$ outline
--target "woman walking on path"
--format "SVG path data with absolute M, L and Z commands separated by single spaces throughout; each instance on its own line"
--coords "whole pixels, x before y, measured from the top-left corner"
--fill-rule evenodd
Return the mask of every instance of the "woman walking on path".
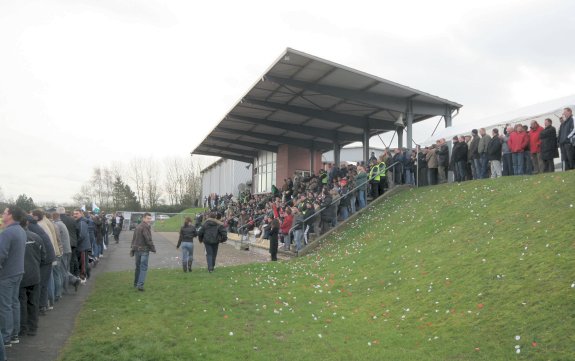
M 186 217 L 185 219 L 184 226 L 180 229 L 180 233 L 178 242 L 176 247 L 177 249 L 182 248 L 182 267 L 184 272 L 192 272 L 193 252 L 193 240 L 197 235 L 196 229 L 192 223 L 191 217 Z

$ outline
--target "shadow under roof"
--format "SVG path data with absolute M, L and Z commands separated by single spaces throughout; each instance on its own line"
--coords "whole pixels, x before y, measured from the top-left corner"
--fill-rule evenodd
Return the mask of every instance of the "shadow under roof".
M 364 130 L 371 136 L 397 129 L 397 120 L 411 108 L 414 123 L 436 116 L 445 116 L 460 108 L 460 104 L 301 52 L 288 48 L 234 107 L 228 113 L 202 142 L 193 150 L 191 154 L 209 155 L 251 163 L 259 150 L 277 152 L 279 145 L 286 144 L 319 151 L 333 150 L 335 142 L 341 146 L 363 140 Z

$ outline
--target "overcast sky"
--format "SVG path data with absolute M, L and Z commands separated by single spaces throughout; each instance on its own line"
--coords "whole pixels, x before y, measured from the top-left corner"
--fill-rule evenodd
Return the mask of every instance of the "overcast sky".
M 25 193 L 37 200 L 69 201 L 89 177 L 93 168 L 138 156 L 162 159 L 169 156 L 187 156 L 287 47 L 302 51 L 463 104 L 462 110 L 453 123 L 468 122 L 524 106 L 575 93 L 575 53 L 573 46 L 575 1 L 484 0 L 477 1 L 268 1 L 38 0 L 0 0 L 0 186 L 7 197 Z M 415 141 L 428 138 L 437 120 L 432 120 L 416 129 Z

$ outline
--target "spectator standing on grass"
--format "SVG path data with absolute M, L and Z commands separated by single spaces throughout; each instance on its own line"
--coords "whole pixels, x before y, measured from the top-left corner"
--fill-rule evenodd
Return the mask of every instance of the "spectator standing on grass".
M 452 161 L 451 161 L 455 176 L 455 182 L 461 182 L 466 180 L 466 176 L 468 155 L 468 150 L 467 145 L 463 136 L 454 136 L 453 140 Z
M 487 158 L 490 163 L 491 167 L 491 178 L 501 177 L 502 175 L 501 159 L 502 155 L 502 143 L 499 137 L 498 129 L 494 128 L 492 131 L 493 137 L 491 137 L 487 146 Z
M 478 130 L 473 128 L 472 133 L 472 137 L 469 143 L 468 160 L 471 166 L 472 174 L 471 172 L 472 179 L 480 179 L 481 168 L 480 155 L 478 150 L 479 146 L 480 139 L 478 135 Z
M 438 156 L 436 152 L 436 145 L 432 145 L 429 149 L 426 150 L 425 155 L 425 159 L 427 166 L 427 180 L 429 185 L 434 185 L 438 184 Z
M 537 121 L 533 120 L 530 124 L 530 130 L 529 135 L 530 139 L 529 144 L 530 155 L 533 169 L 532 174 L 538 174 L 543 172 L 543 162 L 541 158 L 541 145 L 540 134 L 543 129 L 538 123 Z
M 24 273 L 24 268 L 25 250 L 27 237 L 24 229 L 20 226 L 20 222 L 24 220 L 26 216 L 25 212 L 19 208 L 14 206 L 9 206 L 3 212 L 2 217 L 4 230 L 0 235 L 0 325 L 3 342 L 3 347 L 10 347 L 12 343 L 19 343 L 18 335 L 20 327 L 20 311 L 19 292 L 20 282 Z
M 192 223 L 191 217 L 185 217 L 185 221 L 183 226 L 180 230 L 179 239 L 176 247 L 177 249 L 182 248 L 182 267 L 184 272 L 192 272 L 193 254 L 194 245 L 193 242 L 194 238 L 197 237 L 197 232 L 195 227 Z
M 544 123 L 546 127 L 540 132 L 539 136 L 541 143 L 541 159 L 543 163 L 543 167 L 542 172 L 554 172 L 555 170 L 554 159 L 559 157 L 557 138 L 557 133 L 555 127 L 552 126 L 552 121 L 550 118 L 546 118 Z
M 561 158 L 563 162 L 565 171 L 570 170 L 575 168 L 575 152 L 571 137 L 573 137 L 573 133 L 575 128 L 574 121 L 571 108 L 564 108 L 562 117 L 563 121 L 561 123 L 559 130 L 558 140 L 559 146 L 561 150 Z
M 525 133 L 522 124 L 517 124 L 514 129 L 514 130 L 509 136 L 508 144 L 510 150 L 512 154 L 513 174 L 516 175 L 524 175 L 524 152 L 528 144 L 529 140 L 529 136 Z
M 480 159 L 480 170 L 478 179 L 482 179 L 487 178 L 488 174 L 488 170 L 489 162 L 487 151 L 488 145 L 491 140 L 491 135 L 487 134 L 485 128 L 480 128 L 479 131 L 480 139 L 478 145 L 478 151 Z
M 303 241 L 303 222 L 304 218 L 302 214 L 298 209 L 299 208 L 294 207 L 292 211 L 294 215 L 293 228 L 294 228 L 293 232 L 295 245 L 296 245 L 296 251 L 300 251 L 303 246 L 302 239 Z
M 504 129 L 504 134 L 501 138 L 502 142 L 502 176 L 510 176 L 514 175 L 513 170 L 512 158 L 512 154 L 508 143 L 510 136 L 514 129 L 511 125 L 507 125 Z
M 271 222 L 270 227 L 269 239 L 270 243 L 269 251 L 271 256 L 271 261 L 277 261 L 278 244 L 278 240 L 280 231 L 280 223 L 278 219 L 274 217 Z
M 208 272 L 210 273 L 214 271 L 219 244 L 227 240 L 227 232 L 222 221 L 220 220 L 221 216 L 215 212 L 211 212 L 207 220 L 203 223 L 198 232 L 199 241 L 203 243 L 205 247 Z
M 440 184 L 447 183 L 448 175 L 447 177 L 449 166 L 449 149 L 446 143 L 445 137 L 438 140 L 437 145 L 435 152 L 437 154 L 438 164 L 438 183 Z
M 134 286 L 139 291 L 144 291 L 144 286 L 147 274 L 149 257 L 150 252 L 157 253 L 152 238 L 150 225 L 152 221 L 152 217 L 151 214 L 146 212 L 143 216 L 142 222 L 135 228 L 131 246 L 131 255 L 135 257 L 135 269 Z

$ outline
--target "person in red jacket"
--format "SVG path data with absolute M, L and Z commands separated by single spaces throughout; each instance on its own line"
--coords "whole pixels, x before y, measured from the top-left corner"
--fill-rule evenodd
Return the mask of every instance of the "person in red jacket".
M 543 129 L 536 120 L 533 120 L 530 125 L 530 129 L 529 136 L 530 140 L 529 145 L 533 167 L 533 174 L 543 173 L 543 162 L 541 156 L 541 143 L 539 135 Z
M 284 243 L 284 249 L 289 251 L 291 242 L 289 231 L 291 229 L 293 222 L 293 218 L 292 211 L 290 207 L 286 207 L 284 214 L 283 221 L 280 228 L 280 233 L 282 234 Z
M 523 153 L 529 143 L 529 137 L 523 128 L 522 124 L 516 124 L 514 131 L 510 134 L 508 142 L 508 146 L 512 154 L 512 160 L 514 175 L 524 175 L 524 157 Z

